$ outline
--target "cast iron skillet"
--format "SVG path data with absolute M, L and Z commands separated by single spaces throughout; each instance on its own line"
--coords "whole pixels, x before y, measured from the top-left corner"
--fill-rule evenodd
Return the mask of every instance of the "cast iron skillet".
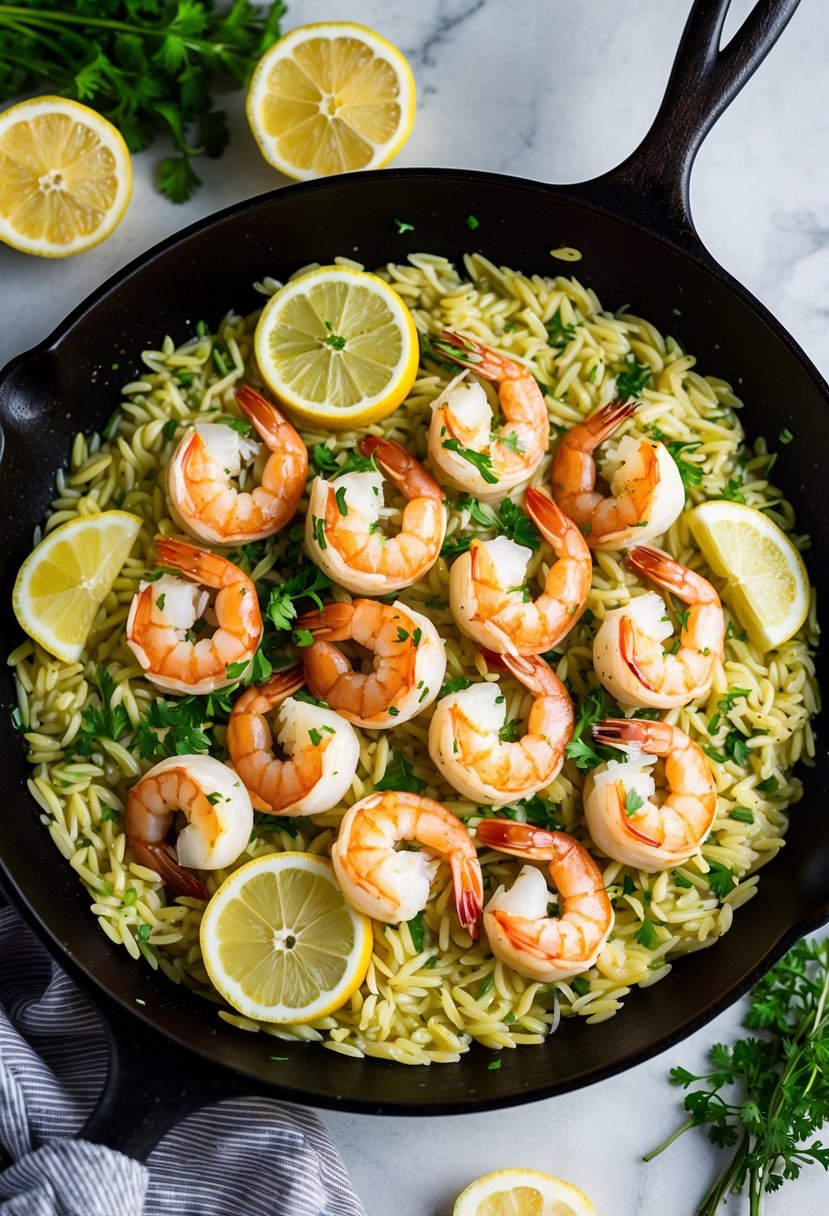
M 12 579 L 53 494 L 53 470 L 65 462 L 74 432 L 103 424 L 138 353 L 168 333 L 182 341 L 200 317 L 216 322 L 230 305 L 243 312 L 258 305 L 250 284 L 266 274 L 284 278 L 300 265 L 347 253 L 371 267 L 421 248 L 456 257 L 479 247 L 501 264 L 550 273 L 549 249 L 566 243 L 584 252 L 576 271 L 611 308 L 628 302 L 698 355 L 701 367 L 731 379 L 748 405 L 743 416 L 750 434 L 774 437 L 787 425 L 796 441 L 781 450 L 776 473 L 821 553 L 828 543 L 822 477 L 829 466 L 828 387 L 798 346 L 765 309 L 711 259 L 694 232 L 688 208 L 688 179 L 693 158 L 706 132 L 763 59 L 797 7 L 797 0 L 762 0 L 724 52 L 718 49 L 728 0 L 695 0 L 658 119 L 640 147 L 615 171 L 583 185 L 563 188 L 483 173 L 424 169 L 360 174 L 282 189 L 228 209 L 158 246 L 106 283 L 40 346 L 15 360 L 0 379 L 0 421 L 5 436 L 2 607 L 5 642 L 16 645 L 18 632 L 9 608 Z M 665 982 L 630 995 L 622 1012 L 599 1028 L 568 1020 L 547 1047 L 505 1053 L 500 1071 L 487 1071 L 490 1055 L 474 1049 L 455 1066 L 408 1069 L 241 1033 L 218 1020 L 212 1007 L 113 949 L 88 912 L 88 898 L 47 835 L 26 792 L 23 749 L 6 712 L 0 715 L 0 736 L 7 763 L 0 837 L 4 891 L 104 1015 L 113 1054 L 103 1098 L 84 1134 L 142 1157 L 165 1127 L 199 1104 L 244 1092 L 257 1092 L 319 1106 L 385 1114 L 447 1114 L 502 1107 L 558 1094 L 616 1073 L 668 1047 L 723 1010 L 799 937 L 829 919 L 829 786 L 825 756 L 805 775 L 806 795 L 795 812 L 785 851 L 763 874 L 759 894 L 737 917 L 730 933 L 712 949 L 681 960 Z M 825 566 L 811 562 L 819 596 L 827 593 Z M 396 236 L 395 215 L 414 224 L 415 234 Z M 481 221 L 474 236 L 462 222 L 471 212 Z M 12 702 L 12 685 L 3 667 L 3 699 Z

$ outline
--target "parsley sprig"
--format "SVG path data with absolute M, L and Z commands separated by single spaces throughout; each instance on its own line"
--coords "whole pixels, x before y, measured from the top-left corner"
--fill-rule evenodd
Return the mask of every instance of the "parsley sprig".
M 236 0 L 217 11 L 211 0 L 50 0 L 38 3 L 0 4 L 0 104 L 22 93 L 57 92 L 96 108 L 118 128 L 132 152 L 144 150 L 158 134 L 170 137 L 176 151 L 158 164 L 159 189 L 173 202 L 184 202 L 201 182 L 190 162 L 195 155 L 221 156 L 230 138 L 224 111 L 213 109 L 214 93 L 220 86 L 243 86 L 256 60 L 279 36 L 284 3 L 276 0 L 264 11 L 248 0 Z
M 592 739 L 592 727 L 599 721 L 615 712 L 616 708 L 606 697 L 604 689 L 600 686 L 591 686 L 587 691 L 581 703 L 571 742 L 566 745 L 565 753 L 568 759 L 572 759 L 580 770 L 588 771 L 611 759 L 624 760 L 626 755 L 623 751 L 604 745 L 594 743 Z
M 84 709 L 81 716 L 81 724 L 76 737 L 66 750 L 68 760 L 72 755 L 89 757 L 96 749 L 96 741 L 102 737 L 117 742 L 130 730 L 130 721 L 125 707 L 121 704 L 112 707 L 111 702 L 116 689 L 115 682 L 107 669 L 98 665 L 94 679 L 100 699 L 101 705 L 91 704 Z
M 699 1076 L 681 1067 L 670 1070 L 671 1083 L 691 1090 L 683 1101 L 690 1120 L 644 1160 L 651 1160 L 688 1128 L 707 1125 L 709 1141 L 722 1148 L 734 1150 L 728 1165 L 703 1198 L 696 1216 L 713 1216 L 729 1192 L 748 1188 L 751 1216 L 761 1216 L 763 1193 L 776 1191 L 787 1180 L 797 1179 L 804 1165 L 817 1163 L 829 1170 L 829 1149 L 813 1138 L 829 1116 L 829 939 L 819 942 L 800 941 L 752 990 L 750 1008 L 743 1023 L 748 1029 L 762 1032 L 763 1037 L 751 1036 L 737 1040 L 731 1047 L 717 1043 L 709 1053 L 712 1070 Z

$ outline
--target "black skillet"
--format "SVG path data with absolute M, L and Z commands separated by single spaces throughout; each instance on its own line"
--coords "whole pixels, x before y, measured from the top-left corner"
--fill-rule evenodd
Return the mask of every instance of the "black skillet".
M 658 119 L 640 147 L 616 170 L 586 184 L 563 188 L 478 172 L 421 169 L 360 174 L 283 189 L 228 209 L 158 246 L 105 284 L 47 340 L 9 365 L 0 379 L 0 421 L 3 433 L 2 620 L 7 647 L 19 638 L 9 607 L 12 579 L 53 496 L 53 471 L 65 462 L 74 432 L 101 427 L 137 354 L 167 333 L 182 341 L 201 316 L 214 323 L 231 306 L 243 312 L 258 305 L 251 284 L 266 274 L 284 278 L 300 265 L 347 254 L 372 267 L 422 248 L 455 257 L 480 248 L 497 262 L 550 274 L 550 249 L 565 243 L 584 252 L 577 271 L 608 307 L 628 303 L 667 332 L 678 330 L 702 368 L 730 378 L 748 405 L 743 415 L 749 434 L 773 437 L 788 426 L 796 441 L 782 448 L 776 474 L 822 553 L 828 525 L 821 489 L 829 462 L 828 387 L 796 343 L 758 302 L 715 263 L 695 234 L 688 208 L 688 180 L 695 153 L 711 125 L 764 58 L 797 7 L 797 0 L 762 0 L 724 52 L 718 49 L 728 0 L 695 0 Z M 796 809 L 784 852 L 764 871 L 757 898 L 737 914 L 733 929 L 714 948 L 681 960 L 665 982 L 630 995 L 621 1014 L 600 1027 L 567 1020 L 548 1046 L 506 1053 L 499 1072 L 487 1071 L 490 1055 L 474 1049 L 456 1065 L 420 1069 L 346 1058 L 315 1048 L 242 1033 L 217 1020 L 215 1009 L 115 950 L 89 915 L 87 896 L 49 838 L 28 795 L 22 745 L 5 711 L 0 717 L 1 752 L 7 759 L 0 836 L 3 889 L 104 1016 L 113 1055 L 103 1099 L 83 1134 L 143 1157 L 162 1130 L 190 1109 L 220 1098 L 252 1091 L 313 1105 L 371 1113 L 429 1115 L 485 1110 L 548 1097 L 614 1074 L 661 1051 L 725 1009 L 794 941 L 829 918 L 829 785 L 825 755 L 804 775 L 807 793 Z M 827 569 L 813 558 L 810 572 L 822 597 L 827 592 Z M 396 236 L 395 215 L 414 224 L 415 234 Z M 474 236 L 462 222 L 471 212 L 481 221 Z M 3 667 L 3 700 L 13 701 L 12 685 Z

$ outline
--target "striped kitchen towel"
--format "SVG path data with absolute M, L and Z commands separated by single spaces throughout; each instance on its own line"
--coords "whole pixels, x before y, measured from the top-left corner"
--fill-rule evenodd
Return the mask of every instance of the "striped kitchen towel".
M 364 1208 L 353 1191 L 341 1159 L 319 1119 L 312 1112 L 260 1098 L 230 1100 L 198 1111 L 173 1128 L 154 1149 L 146 1166 L 105 1147 L 73 1139 L 88 1117 L 103 1083 L 108 1054 L 97 1018 L 77 989 L 9 907 L 0 907 L 0 1156 L 0 1215 L 5 1216 L 294 1216 L 365 1216 Z

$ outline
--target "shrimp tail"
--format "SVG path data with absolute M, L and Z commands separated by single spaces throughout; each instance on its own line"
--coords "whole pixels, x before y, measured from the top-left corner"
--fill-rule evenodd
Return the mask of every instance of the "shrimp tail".
M 163 880 L 164 884 L 178 895 L 208 901 L 209 894 L 204 884 L 190 873 L 179 866 L 172 856 L 168 846 L 160 842 L 146 842 L 133 839 L 130 843 L 140 863 L 157 872 Z
M 296 628 L 308 630 L 316 640 L 335 641 L 349 639 L 354 610 L 353 604 L 341 603 L 330 603 L 319 609 L 304 614 L 296 620 Z
M 374 455 L 379 465 L 406 497 L 430 497 L 440 499 L 443 494 L 438 484 L 418 461 L 400 443 L 377 436 L 365 436 L 359 446 L 363 455 L 368 456 Z
M 604 719 L 594 725 L 592 729 L 593 737 L 596 742 L 610 746 L 627 745 L 635 744 L 642 747 L 648 739 L 647 722 L 635 719 Z
M 635 653 L 635 633 L 633 623 L 629 617 L 621 616 L 619 623 L 619 652 L 623 662 L 627 665 L 633 674 L 643 687 L 651 691 L 657 691 L 653 684 L 648 680 L 637 661 Z
M 544 537 L 553 547 L 558 557 L 565 556 L 586 561 L 590 558 L 589 547 L 581 530 L 561 509 L 557 504 L 544 493 L 536 488 L 530 486 L 525 493 L 524 503 L 525 509 Z
M 587 418 L 583 424 L 590 436 L 593 450 L 618 428 L 621 424 L 634 416 L 639 403 L 635 401 L 613 401 L 602 407 Z
M 477 365 L 482 361 L 480 347 L 476 342 L 450 330 L 444 330 L 437 341 L 438 348 L 442 354 L 462 366 L 475 365 L 478 371 Z
M 629 565 L 658 585 L 684 599 L 687 594 L 687 569 L 669 555 L 648 546 L 638 546 L 630 551 L 628 558 Z
M 194 580 L 214 588 L 221 588 L 231 583 L 243 580 L 244 576 L 240 570 L 225 558 L 201 548 L 179 540 L 160 536 L 156 536 L 156 550 L 157 560 L 160 565 L 172 567 Z
M 291 425 L 277 408 L 260 393 L 247 384 L 238 388 L 235 395 L 236 401 L 241 411 L 252 424 L 265 442 L 275 445 L 279 440 L 280 428 Z
M 461 858 L 456 860 L 453 856 L 451 863 L 454 887 L 456 912 L 461 925 L 465 928 L 473 940 L 477 940 L 479 933 L 479 926 L 483 909 L 483 886 L 480 866 L 476 858 Z
M 476 828 L 477 839 L 487 847 L 519 856 L 535 856 L 545 859 L 549 858 L 560 834 L 544 830 L 525 823 L 520 823 L 510 820 L 493 818 L 482 821 Z
M 524 656 L 508 654 L 501 654 L 482 648 L 481 653 L 489 669 L 509 672 L 527 688 L 538 696 L 555 695 L 562 691 L 563 687 L 548 663 L 538 655 L 530 655 Z
M 305 682 L 304 668 L 302 664 L 297 664 L 292 667 L 275 675 L 265 683 L 255 688 L 256 695 L 264 698 L 273 708 L 277 706 L 293 693 L 301 688 Z

